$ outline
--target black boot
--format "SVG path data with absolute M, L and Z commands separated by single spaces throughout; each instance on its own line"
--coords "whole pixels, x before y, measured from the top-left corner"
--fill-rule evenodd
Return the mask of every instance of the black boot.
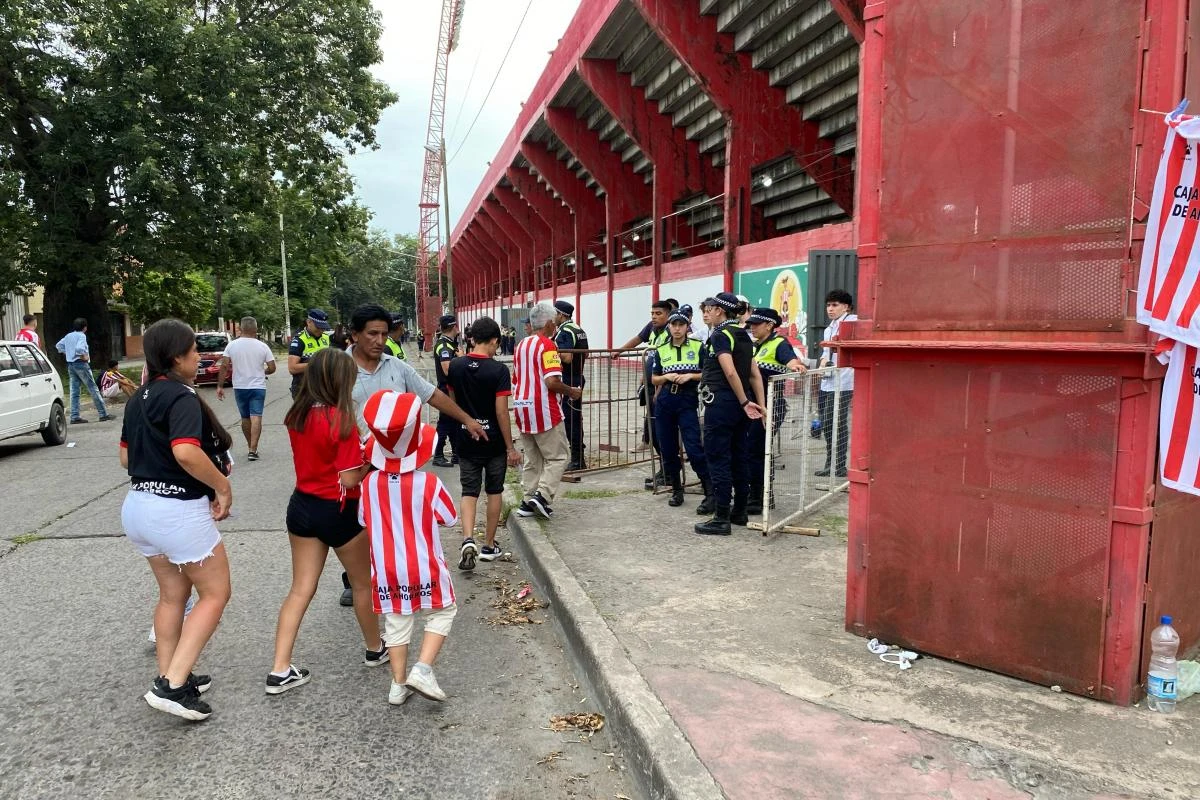
M 747 503 L 745 496 L 734 500 L 733 506 L 729 514 L 729 520 L 731 524 L 745 526 L 748 524 Z
M 654 475 L 652 478 L 646 478 L 644 483 L 646 490 L 656 490 L 659 488 L 668 484 L 668 480 L 663 469 L 660 468 Z
M 730 535 L 731 533 L 729 509 L 718 507 L 712 519 L 705 522 L 696 524 L 694 528 L 694 533 L 705 535 Z
M 745 511 L 749 515 L 761 515 L 763 512 L 763 487 L 760 485 L 751 484 L 749 495 Z
M 684 490 L 680 474 L 676 473 L 671 476 L 670 481 L 672 489 L 671 497 L 668 501 L 668 505 L 672 507 L 678 507 L 682 505 L 684 501 Z
M 716 507 L 714 499 L 712 495 L 712 488 L 711 479 L 701 479 L 704 495 L 703 499 L 696 510 L 697 515 L 706 516 L 714 513 Z

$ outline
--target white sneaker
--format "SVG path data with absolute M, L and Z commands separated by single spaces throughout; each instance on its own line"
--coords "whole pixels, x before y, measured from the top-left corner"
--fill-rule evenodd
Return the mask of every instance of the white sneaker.
M 431 700 L 442 701 L 446 699 L 446 694 L 439 686 L 432 669 L 425 671 L 419 670 L 415 664 L 410 670 L 406 683 L 410 689 Z
M 397 683 L 393 681 L 391 684 L 388 699 L 389 704 L 396 705 L 401 705 L 405 703 L 413 693 L 411 689 L 406 685 L 402 683 Z
M 195 595 L 190 595 L 186 604 L 185 607 L 184 619 L 186 619 L 193 609 L 196 601 Z M 156 634 L 152 623 L 147 639 L 149 643 L 156 644 Z

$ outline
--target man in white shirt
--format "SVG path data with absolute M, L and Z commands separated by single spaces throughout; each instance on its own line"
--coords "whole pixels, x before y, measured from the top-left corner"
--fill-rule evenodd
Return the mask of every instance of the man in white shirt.
M 276 369 L 274 355 L 268 345 L 257 339 L 257 322 L 252 316 L 241 319 L 241 334 L 228 344 L 222 355 L 216 391 L 218 400 L 224 400 L 224 381 L 232 366 L 232 383 L 235 399 L 241 419 L 241 426 L 248 445 L 248 461 L 255 461 L 259 459 L 258 446 L 261 432 L 266 390 L 266 376 L 274 373 Z
M 825 467 L 814 474 L 820 477 L 830 476 L 831 472 L 836 477 L 846 477 L 849 440 L 849 416 L 853 392 L 854 370 L 850 368 L 840 368 L 821 379 L 819 398 L 819 408 L 822 432 L 826 443 Z M 853 298 L 846 290 L 836 289 L 829 292 L 826 299 L 826 311 L 831 324 L 825 329 L 822 341 L 831 341 L 838 338 L 842 322 L 858 320 L 852 312 Z M 835 349 L 825 346 L 818 364 L 820 368 L 837 365 L 837 354 Z M 837 442 L 835 449 L 833 442 L 835 419 L 835 399 L 837 408 L 836 418 Z M 836 397 L 840 388 L 840 400 Z

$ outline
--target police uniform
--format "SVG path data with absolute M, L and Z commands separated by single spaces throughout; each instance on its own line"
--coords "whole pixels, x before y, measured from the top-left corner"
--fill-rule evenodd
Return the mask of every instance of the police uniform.
M 671 505 L 677 506 L 683 503 L 682 466 L 677 445 L 681 438 L 689 461 L 704 487 L 705 499 L 697 513 L 711 513 L 711 493 L 707 461 L 702 443 L 698 414 L 699 381 L 689 381 L 684 383 L 665 383 L 658 387 L 655 399 L 655 431 L 658 441 L 663 443 L 662 452 L 664 470 L 673 490 Z M 680 346 L 669 340 L 657 347 L 653 375 L 675 374 L 701 375 L 704 361 L 703 343 L 689 336 Z M 688 322 L 685 315 L 677 313 L 672 315 L 670 321 Z
M 750 420 L 747 441 L 749 461 L 749 495 L 747 514 L 762 514 L 766 441 L 766 424 L 764 420 Z M 773 329 L 770 335 L 754 345 L 755 361 L 763 377 L 765 394 L 770 395 L 765 386 L 770 377 L 789 373 L 788 364 L 798 357 L 789 341 Z M 783 392 L 776 392 L 771 410 L 773 426 L 777 431 L 785 420 L 787 408 Z M 746 324 L 766 322 L 778 327 L 782 320 L 773 309 L 760 308 L 754 310 Z
M 457 337 L 450 337 L 444 332 L 457 325 L 457 321 L 453 316 L 447 315 L 440 318 L 439 327 L 441 331 L 433 344 L 433 352 L 437 387 L 445 393 L 449 393 L 447 370 L 450 361 L 459 355 L 459 345 Z M 436 460 L 445 461 L 444 450 L 446 442 L 450 443 L 453 453 L 453 464 L 458 462 L 456 438 L 461 424 L 446 414 L 439 414 L 437 425 L 438 440 L 437 445 Z
M 570 459 L 567 471 L 585 469 L 582 401 L 572 401 L 565 393 L 561 398 L 565 434 L 570 445 Z M 589 349 L 587 333 L 576 323 L 570 319 L 574 312 L 574 306 L 567 301 L 559 300 L 554 303 L 556 310 L 569 318 L 559 326 L 555 338 L 555 345 L 560 352 L 566 350 L 585 351 Z M 584 352 L 574 352 L 571 363 L 562 365 L 562 382 L 568 386 L 582 388 L 585 384 L 585 365 L 588 354 Z
M 320 336 L 313 336 L 305 326 L 289 343 L 288 356 L 297 356 L 302 364 L 308 363 L 316 353 L 330 345 L 329 326 L 326 313 L 317 309 L 309 310 L 308 318 L 323 329 Z M 290 388 L 291 396 L 296 397 L 304 373 L 300 373 L 292 376 L 292 383 Z
M 732 356 L 734 369 L 741 383 L 747 403 L 755 400 L 750 380 L 754 366 L 753 345 L 748 333 L 732 318 L 718 325 L 705 343 L 701 398 L 705 404 L 704 444 L 713 491 L 715 514 L 712 520 L 696 525 L 696 533 L 729 535 L 729 523 L 746 524 L 745 512 L 749 489 L 749 473 L 746 449 L 749 420 L 744 407 L 726 378 L 718 358 L 724 352 Z M 706 301 L 706 305 L 716 305 L 731 313 L 740 303 L 733 295 L 724 292 Z

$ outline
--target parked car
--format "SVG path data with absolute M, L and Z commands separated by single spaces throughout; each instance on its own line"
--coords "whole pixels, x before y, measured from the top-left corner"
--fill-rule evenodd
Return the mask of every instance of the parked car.
M 196 337 L 197 349 L 200 357 L 200 361 L 195 381 L 195 385 L 216 384 L 219 372 L 220 359 L 229 342 L 229 337 L 225 332 L 197 332 Z
M 67 424 L 62 396 L 63 388 L 58 374 L 38 348 L 26 342 L 0 341 L 0 440 L 39 431 L 46 445 L 62 445 L 66 439 Z

